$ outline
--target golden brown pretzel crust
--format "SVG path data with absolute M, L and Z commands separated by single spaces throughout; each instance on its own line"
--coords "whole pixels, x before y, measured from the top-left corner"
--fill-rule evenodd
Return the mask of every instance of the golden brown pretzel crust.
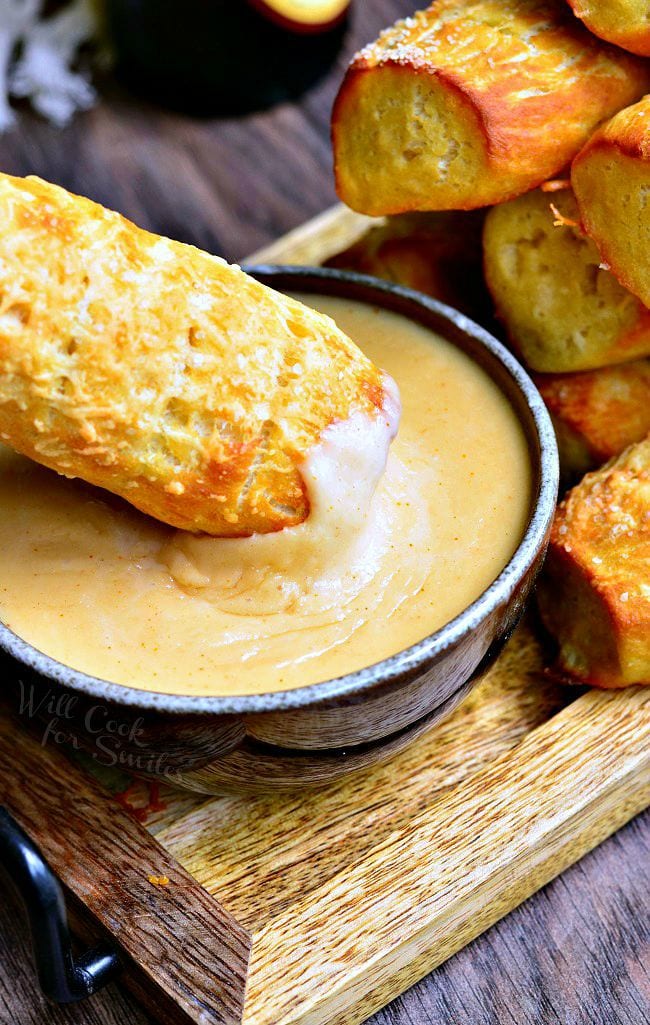
M 641 56 L 650 56 L 650 22 L 648 18 L 648 0 L 567 0 L 574 12 L 594 34 L 603 39 Z
M 332 123 L 338 193 L 354 209 L 374 216 L 416 210 L 468 209 L 501 202 L 538 185 L 568 163 L 602 120 L 642 95 L 650 85 L 650 73 L 644 63 L 594 38 L 575 18 L 563 0 L 438 0 L 429 8 L 389 29 L 353 59 L 336 101 Z
M 385 402 L 384 377 L 330 319 L 264 286 L 218 258 L 139 229 L 118 214 L 36 178 L 20 179 L 0 174 L 0 437 L 15 449 L 62 474 L 79 477 L 122 496 L 139 509 L 173 526 L 227 537 L 273 531 L 303 521 L 310 508 L 299 466 L 327 426 L 358 411 L 375 413 Z
M 405 214 L 387 218 L 384 223 L 373 226 L 351 246 L 327 260 L 325 266 L 353 270 L 385 279 L 422 292 L 453 306 L 480 321 L 492 309 L 483 279 L 482 262 L 482 232 L 484 210 L 450 211 Z
M 568 476 L 586 472 L 599 466 L 618 455 L 629 445 L 641 440 L 650 432 L 650 358 L 582 373 L 535 376 L 535 382 L 551 415 L 558 438 L 563 472 Z
M 646 305 L 650 307 L 650 221 L 648 215 L 647 198 L 650 185 L 650 94 L 639 102 L 621 111 L 601 128 L 584 147 L 572 163 L 571 178 L 584 226 L 617 278 Z
M 559 373 L 592 369 L 650 355 L 650 312 L 603 266 L 597 248 L 580 228 L 578 208 L 571 189 L 555 192 L 535 190 L 490 210 L 486 218 L 484 233 L 484 265 L 486 281 L 493 297 L 498 315 L 505 325 L 513 346 L 531 368 L 542 373 Z
M 607 688 L 624 687 L 631 684 L 650 684 L 650 441 L 649 437 L 625 451 L 618 459 L 597 472 L 587 475 L 560 505 L 552 531 L 548 560 L 538 589 L 540 609 L 545 623 L 560 644 L 559 663 L 562 670 L 579 681 Z

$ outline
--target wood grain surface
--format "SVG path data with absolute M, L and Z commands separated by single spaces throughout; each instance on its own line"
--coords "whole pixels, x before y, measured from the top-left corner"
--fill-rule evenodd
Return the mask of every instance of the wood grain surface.
M 524 622 L 487 679 L 444 725 L 389 762 L 316 793 L 245 798 L 165 798 L 168 808 L 154 823 L 158 843 L 59 753 L 20 733 L 7 718 L 0 718 L 0 796 L 42 848 L 71 893 L 76 894 L 130 955 L 126 980 L 163 1022 L 190 1021 L 242 1021 L 251 1025 L 355 1025 L 452 954 L 650 803 L 650 691 L 638 688 L 623 692 L 587 692 L 565 689 L 544 678 L 541 650 L 533 629 Z M 163 999 L 181 988 L 181 1013 L 175 1015 Z M 169 887 L 153 889 L 147 873 L 169 876 Z
M 302 224 L 335 202 L 328 115 L 343 71 L 353 53 L 390 22 L 413 11 L 414 0 L 362 0 L 357 3 L 341 54 L 331 72 L 296 103 L 284 103 L 270 110 L 240 118 L 204 120 L 169 112 L 135 99 L 110 80 L 100 84 L 104 101 L 61 132 L 24 111 L 16 129 L 0 138 L 0 169 L 11 174 L 37 174 L 116 209 L 143 227 L 238 260 Z
M 432 737 L 385 765 L 324 794 L 329 805 L 267 800 L 266 804 L 211 802 L 163 833 L 160 838 L 253 933 L 253 946 L 244 1020 L 251 1025 L 272 1025 L 277 1022 L 352 1024 L 384 1005 L 397 992 L 440 963 L 650 802 L 650 691 L 639 689 L 617 694 L 591 692 L 573 702 L 518 744 L 479 770 L 469 765 L 456 786 L 448 786 L 444 735 L 438 747 Z M 471 764 L 473 725 L 460 710 L 447 724 L 450 738 L 462 733 Z M 487 685 L 501 692 L 500 669 L 506 679 L 516 678 L 506 653 Z M 465 715 L 481 718 L 490 698 L 479 689 Z M 400 819 L 399 797 L 404 797 L 404 818 Z M 515 641 L 512 658 L 520 655 Z
M 15 174 L 36 173 L 104 202 L 145 226 L 237 259 L 266 245 L 334 202 L 327 124 L 330 106 L 346 57 L 385 24 L 413 9 L 413 0 L 376 0 L 358 4 L 338 67 L 297 103 L 241 119 L 201 121 L 162 111 L 133 99 L 108 82 L 101 105 L 60 132 L 24 113 L 17 129 L 0 140 L 0 168 Z M 375 1025 L 438 1023 L 445 1025 L 548 1025 L 645 1025 L 650 1019 L 650 811 L 621 831 L 372 1019 Z M 0 1025 L 143 1025 L 151 1021 L 116 985 L 86 1004 L 61 1010 L 45 1006 L 36 992 L 23 921 L 0 890 Z M 348 825 L 355 843 L 362 852 L 377 838 L 382 851 L 391 851 L 391 836 L 381 826 L 387 791 L 380 789 L 375 807 L 369 789 L 359 796 L 358 814 Z M 450 757 L 447 768 L 453 788 L 470 786 L 466 775 L 490 771 L 478 736 L 465 765 Z M 282 919 L 282 894 L 263 850 L 249 852 L 262 873 L 266 892 L 258 896 Z M 223 865 L 227 903 L 242 912 L 246 885 L 228 860 Z M 280 869 L 293 893 L 300 885 L 293 838 L 282 855 Z M 518 741 L 517 727 L 500 721 L 494 735 L 504 754 Z M 311 900 L 325 882 L 313 856 L 308 861 Z M 428 855 L 434 858 L 438 840 L 456 826 L 442 821 L 440 835 L 420 837 Z M 182 812 L 204 821 L 204 800 L 185 796 Z M 584 785 L 590 786 L 598 769 L 584 754 L 578 771 Z M 155 829 L 170 831 L 180 807 L 159 813 Z M 331 849 L 337 837 L 336 802 L 322 840 Z M 482 808 L 471 821 L 458 824 L 481 843 Z M 563 706 L 567 696 L 544 689 L 542 700 Z M 426 795 L 421 786 L 410 807 L 418 831 L 417 802 Z M 534 701 L 527 711 L 531 727 L 540 711 Z M 269 821 L 279 830 L 282 812 L 277 808 Z M 590 714 L 598 715 L 602 700 L 596 695 Z M 278 999 L 286 997 L 287 982 L 280 980 Z M 512 836 L 511 851 L 516 866 L 517 836 Z M 251 997 L 263 1009 L 265 993 Z M 235 828 L 249 829 L 241 814 Z M 257 917 L 252 900 L 248 914 L 251 922 Z M 544 880 L 544 865 L 538 865 L 538 882 Z M 494 908 L 478 909 L 489 920 Z M 370 950 L 372 935 L 359 939 Z M 408 907 L 404 914 L 413 916 L 418 907 Z M 379 912 L 376 933 L 384 926 Z M 612 829 L 619 811 L 612 809 Z M 269 962 L 266 979 L 276 968 Z M 338 999 L 334 977 L 332 1000 Z M 320 987 L 329 992 L 330 978 Z M 336 914 L 330 928 L 336 933 Z
M 135 819 L 53 745 L 41 745 L 39 738 L 28 733 L 7 711 L 0 714 L 0 805 L 6 806 L 29 836 L 34 840 L 71 897 L 81 925 L 118 944 L 124 966 L 123 975 L 133 992 L 155 1010 L 160 1020 L 171 1025 L 240 1025 L 251 945 L 248 932 L 197 884 Z M 153 883 L 164 877 L 166 885 Z
M 615 835 L 378 1014 L 369 1025 L 645 1025 L 650 1019 L 650 810 Z M 0 1022 L 4 1025 L 156 1025 L 156 1019 L 147 1015 L 116 983 L 84 1005 L 58 1009 L 46 1004 L 35 990 L 26 926 L 13 901 L 0 889 Z
M 524 624 L 488 678 L 466 699 L 456 713 L 391 761 L 312 793 L 274 794 L 244 799 L 237 797 L 205 798 L 191 811 L 183 811 L 171 794 L 166 795 L 166 829 L 156 825 L 157 837 L 202 885 L 215 895 L 234 916 L 255 934 L 278 916 L 290 916 L 307 897 L 368 856 L 382 842 L 409 830 L 419 814 L 430 813 L 437 800 L 446 809 L 451 796 L 463 782 L 476 777 L 500 757 L 512 751 L 522 740 L 574 700 L 576 691 L 542 680 L 540 650 L 532 631 Z M 353 905 L 349 910 L 355 915 L 362 910 Z

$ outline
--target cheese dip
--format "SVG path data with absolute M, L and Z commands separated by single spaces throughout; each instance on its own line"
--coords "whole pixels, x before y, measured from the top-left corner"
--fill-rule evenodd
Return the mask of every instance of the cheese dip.
M 383 474 L 386 448 L 377 443 L 376 474 L 360 473 L 375 442 L 371 424 L 358 421 L 332 425 L 302 469 L 310 490 L 311 512 L 305 524 L 274 534 L 231 540 L 181 533 L 137 512 L 121 500 L 77 481 L 66 479 L 0 447 L 0 619 L 18 635 L 57 660 L 99 678 L 147 690 L 184 695 L 237 695 L 290 689 L 336 677 L 382 660 L 440 628 L 480 595 L 505 566 L 521 540 L 530 511 L 531 485 L 530 459 L 523 431 L 507 399 L 481 368 L 457 348 L 405 317 L 354 301 L 305 295 L 297 298 L 332 316 L 369 357 L 396 380 L 401 395 L 402 419 Z

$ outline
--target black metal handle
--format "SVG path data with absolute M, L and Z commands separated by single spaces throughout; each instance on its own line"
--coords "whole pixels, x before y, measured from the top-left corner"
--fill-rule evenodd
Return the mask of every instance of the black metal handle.
M 38 849 L 5 808 L 0 807 L 0 868 L 17 891 L 24 904 L 29 919 L 35 963 L 41 988 L 46 997 L 58 1003 L 76 1002 L 94 994 L 112 979 L 119 967 L 118 953 L 105 943 L 76 958 L 73 956 L 64 898 L 60 884 Z

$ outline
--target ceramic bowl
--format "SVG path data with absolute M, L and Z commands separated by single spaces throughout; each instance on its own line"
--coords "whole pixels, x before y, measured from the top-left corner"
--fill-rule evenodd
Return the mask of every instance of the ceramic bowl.
M 111 726 L 117 766 L 205 793 L 285 788 L 325 783 L 396 753 L 451 712 L 487 670 L 516 625 L 543 560 L 557 498 L 558 458 L 553 428 L 536 388 L 518 362 L 494 337 L 460 313 L 409 289 L 348 272 L 310 268 L 263 267 L 247 268 L 262 281 L 280 290 L 350 298 L 397 312 L 437 332 L 479 364 L 496 383 L 515 409 L 528 442 L 534 486 L 526 532 L 510 561 L 489 588 L 451 622 L 414 645 L 361 671 L 296 690 L 240 697 L 197 697 L 149 693 L 96 679 L 54 661 L 12 633 L 6 626 L 0 626 L 0 648 L 10 689 L 26 722 L 42 697 L 49 698 L 34 716 L 51 717 L 54 700 L 62 731 L 70 742 L 83 747 L 100 760 L 97 750 L 97 726 Z M 182 692 L 182 669 L 179 665 L 179 688 Z

